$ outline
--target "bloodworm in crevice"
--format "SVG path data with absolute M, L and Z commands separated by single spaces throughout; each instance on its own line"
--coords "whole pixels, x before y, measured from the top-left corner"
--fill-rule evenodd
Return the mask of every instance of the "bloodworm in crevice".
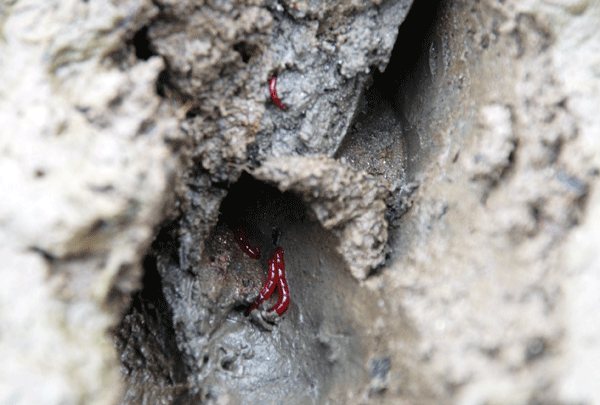
M 272 295 L 275 288 L 278 288 L 279 294 L 279 298 L 277 304 L 268 310 L 271 311 L 275 311 L 281 316 L 288 308 L 290 300 L 289 286 L 288 286 L 285 274 L 284 252 L 281 247 L 277 247 L 268 261 L 269 267 L 269 273 L 267 281 L 258 297 L 247 312 L 248 314 L 255 309 Z
M 248 239 L 246 232 L 241 228 L 236 228 L 232 230 L 234 238 L 243 252 L 247 254 L 250 258 L 255 259 L 260 259 L 261 255 L 259 247 L 252 247 Z
M 271 258 L 268 263 L 269 271 L 267 281 L 263 287 L 259 295 L 255 301 L 249 309 L 248 308 L 247 314 L 248 314 L 258 307 L 263 302 L 270 297 L 277 286 L 278 282 L 278 273 L 275 264 Z
M 269 272 L 267 280 L 258 297 L 245 314 L 248 314 L 255 309 L 271 296 L 275 289 L 277 288 L 279 292 L 279 298 L 277 303 L 268 311 L 276 311 L 280 316 L 287 310 L 290 300 L 290 296 L 289 287 L 287 283 L 285 272 L 284 251 L 281 247 L 277 247 L 268 261 Z M 236 241 L 242 251 L 252 259 L 259 259 L 261 256 L 260 249 L 251 245 L 244 228 L 236 228 L 231 230 Z
M 269 83 L 269 89 L 271 98 L 278 108 L 285 110 L 287 109 L 287 106 L 281 102 L 280 98 L 278 97 L 276 88 L 277 80 L 277 76 L 274 75 L 270 78 Z
M 275 265 L 277 271 L 279 292 L 279 298 L 277 304 L 269 311 L 275 310 L 281 316 L 287 309 L 289 304 L 290 298 L 289 287 L 287 283 L 285 272 L 285 265 L 283 255 L 284 253 L 282 248 L 277 247 L 273 256 Z
M 278 291 L 279 291 L 279 298 L 277 303 L 268 311 L 275 311 L 281 316 L 287 309 L 290 301 L 289 294 L 289 287 L 287 283 L 285 272 L 284 252 L 281 247 L 277 247 L 274 252 L 270 260 L 273 264 L 276 271 Z

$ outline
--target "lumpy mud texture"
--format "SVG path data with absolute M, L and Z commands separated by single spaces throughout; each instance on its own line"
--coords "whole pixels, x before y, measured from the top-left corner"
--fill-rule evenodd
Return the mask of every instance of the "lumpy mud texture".
M 373 176 L 332 159 L 321 156 L 313 158 L 299 157 L 266 160 L 254 173 L 257 178 L 271 180 L 283 191 L 291 190 L 308 204 L 314 216 L 324 228 L 331 231 L 340 241 L 338 248 L 352 274 L 359 280 L 363 280 L 371 269 L 383 263 L 385 256 L 385 244 L 387 240 L 386 204 L 385 199 L 389 192 L 389 183 L 384 179 Z

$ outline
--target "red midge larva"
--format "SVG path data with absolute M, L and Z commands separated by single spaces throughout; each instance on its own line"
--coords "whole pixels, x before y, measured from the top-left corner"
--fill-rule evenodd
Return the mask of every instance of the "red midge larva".
M 276 87 L 277 81 L 277 76 L 274 75 L 270 78 L 269 83 L 269 89 L 271 98 L 278 108 L 285 110 L 287 109 L 287 105 L 283 104 L 279 97 L 277 93 Z
M 252 247 L 248 239 L 246 232 L 241 228 L 237 228 L 232 231 L 233 235 L 241 250 L 248 255 L 251 259 L 260 259 L 261 255 L 259 247 Z

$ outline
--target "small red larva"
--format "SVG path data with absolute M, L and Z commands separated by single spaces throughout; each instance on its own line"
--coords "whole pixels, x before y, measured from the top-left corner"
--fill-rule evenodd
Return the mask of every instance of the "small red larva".
M 277 80 L 277 76 L 274 75 L 270 78 L 269 83 L 269 89 L 271 98 L 278 108 L 285 110 L 287 109 L 287 106 L 281 102 L 281 101 L 277 94 L 276 88 Z
M 241 250 L 252 259 L 260 259 L 261 255 L 259 247 L 252 247 L 248 239 L 246 232 L 241 228 L 236 228 L 231 230 Z
M 284 258 L 283 259 L 284 252 L 281 247 L 276 248 L 272 258 L 271 259 L 274 263 L 278 273 L 279 298 L 277 304 L 269 311 L 275 310 L 281 316 L 287 309 L 289 305 L 290 300 L 290 296 L 289 287 L 286 280 Z
M 276 265 L 271 258 L 268 262 L 269 271 L 267 280 L 257 298 L 250 308 L 248 309 L 247 314 L 258 308 L 259 305 L 270 297 L 277 286 L 278 282 L 278 274 Z

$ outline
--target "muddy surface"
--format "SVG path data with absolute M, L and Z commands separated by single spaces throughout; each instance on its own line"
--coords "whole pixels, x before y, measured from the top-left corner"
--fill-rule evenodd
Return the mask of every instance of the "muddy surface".
M 393 101 L 385 98 L 378 86 L 372 86 L 361 99 L 352 125 L 348 130 L 343 142 L 335 153 L 335 158 L 347 162 L 353 167 L 384 179 L 388 182 L 390 191 L 394 192 L 406 183 L 406 150 L 404 144 L 402 117 L 398 110 L 394 108 Z
M 565 306 L 572 308 L 563 288 L 571 284 L 568 264 L 560 258 L 573 246 L 564 245 L 569 235 L 584 218 L 590 185 L 595 182 L 594 164 L 582 156 L 574 159 L 574 150 L 580 150 L 580 124 L 572 101 L 578 98 L 564 89 L 551 66 L 554 53 L 547 51 L 554 41 L 543 15 L 480 3 L 471 6 L 441 3 L 441 13 L 413 72 L 418 79 L 403 85 L 404 92 L 398 102 L 404 112 L 409 176 L 419 180 L 413 206 L 390 232 L 394 250 L 381 277 L 373 277 L 368 284 L 395 300 L 406 311 L 419 333 L 420 365 L 433 373 L 456 404 L 556 402 L 568 403 L 575 398 L 597 398 L 591 389 L 580 386 L 586 394 L 566 390 L 561 378 Z
M 148 324 L 148 304 L 144 297 L 149 292 L 143 292 L 139 299 L 145 305 L 136 307 L 122 325 L 119 342 L 123 363 L 128 370 L 138 370 L 141 352 L 152 367 L 146 372 L 152 375 L 144 383 L 132 372 L 127 373 L 130 379 L 129 402 L 138 395 L 143 397 L 159 381 L 165 399 L 196 398 L 207 403 L 219 403 L 226 400 L 236 403 L 256 403 L 261 402 L 295 404 L 345 403 L 353 398 L 368 396 L 372 380 L 382 384 L 390 370 L 390 354 L 377 349 L 372 331 L 378 310 L 376 296 L 360 286 L 346 269 L 345 262 L 337 253 L 337 240 L 316 222 L 309 219 L 304 204 L 291 193 L 284 194 L 247 176 L 233 189 L 223 204 L 223 223 L 215 228 L 207 242 L 198 267 L 182 270 L 175 254 L 165 255 L 166 251 L 177 252 L 176 241 L 167 237 L 155 245 L 162 290 L 155 292 L 169 308 L 162 316 L 172 320 L 169 332 Z M 266 279 L 266 259 L 275 244 L 284 248 L 286 271 L 291 293 L 291 304 L 283 316 L 264 310 L 247 311 Z M 134 326 L 144 329 L 155 327 L 154 334 L 178 343 L 166 373 L 163 368 L 166 344 L 149 346 L 129 332 Z M 261 248 L 261 260 L 250 259 L 238 246 L 230 229 L 243 225 L 253 245 Z M 186 379 L 174 378 L 179 370 L 185 370 Z M 275 294 L 263 308 L 270 308 L 277 298 Z M 362 305 L 348 306 L 349 300 Z M 405 338 L 407 344 L 413 341 L 408 334 Z M 354 388 L 348 389 L 348 381 L 353 381 Z M 247 202 L 239 202 L 242 195 Z M 235 206 L 235 213 L 227 212 Z
M 389 182 L 378 173 L 369 174 L 331 157 L 340 145 L 373 67 L 384 69 L 398 25 L 408 10 L 408 2 L 396 1 L 379 4 L 348 5 L 342 2 L 329 4 L 326 10 L 309 3 L 279 4 L 268 2 L 232 7 L 221 4 L 206 4 L 197 9 L 186 3 L 160 5 L 163 15 L 147 29 L 148 50 L 164 57 L 168 65 L 158 91 L 187 111 L 179 132 L 170 141 L 180 149 L 184 169 L 175 185 L 179 213 L 155 242 L 150 256 L 161 278 L 157 293 L 168 306 L 163 316 L 171 319 L 177 350 L 171 369 L 184 370 L 185 381 L 153 373 L 152 381 L 161 380 L 165 398 L 195 398 L 208 403 L 268 400 L 273 403 L 343 403 L 383 392 L 393 355 L 378 351 L 372 332 L 378 299 L 357 283 L 384 261 L 387 236 L 386 201 L 402 182 L 397 175 Z M 277 245 L 283 247 L 291 294 L 291 306 L 282 317 L 263 311 L 245 313 L 264 283 L 267 260 Z M 128 394 L 123 402 L 130 403 L 148 392 L 144 371 L 137 370 L 135 352 L 153 352 L 127 333 L 120 333 L 119 348 L 140 347 L 120 353 L 128 373 Z M 243 229 L 263 253 L 261 260 L 248 259 L 232 241 L 231 230 Z M 277 93 L 288 108 L 282 111 L 269 99 L 266 84 L 272 75 L 277 75 Z M 146 319 L 148 304 L 132 306 L 131 323 Z M 396 142 L 394 156 L 401 156 L 402 144 Z M 364 303 L 358 308 L 348 304 L 349 299 Z M 208 21 L 218 17 L 221 24 L 213 27 Z M 132 329 L 126 320 L 122 330 Z M 349 380 L 355 387 L 348 391 Z
M 0 358 L 0 403 L 43 404 L 265 403 L 286 404 L 599 404 L 600 324 L 598 231 L 600 154 L 599 127 L 599 5 L 591 1 L 462 1 L 414 2 L 396 0 L 364 2 L 143 0 L 79 2 L 12 1 L 2 5 L 0 123 L 8 136 L 0 137 L 0 184 L 6 195 L 0 202 Z M 277 292 L 258 310 L 247 313 L 266 280 L 268 259 L 277 247 L 283 248 L 291 303 L 282 316 L 268 310 L 278 300 Z M 263 254 L 259 260 L 247 256 L 233 237 L 240 228 Z M 271 100 L 267 82 L 274 76 L 285 111 Z

